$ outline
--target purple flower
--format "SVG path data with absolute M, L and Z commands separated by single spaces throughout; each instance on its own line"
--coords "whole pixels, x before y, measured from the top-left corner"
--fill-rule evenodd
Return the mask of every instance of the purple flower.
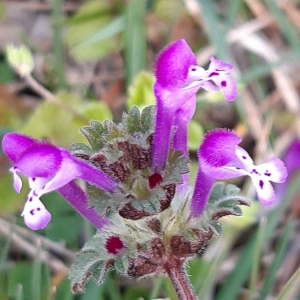
M 154 144 L 152 162 L 153 167 L 159 172 L 163 170 L 165 166 L 169 150 L 170 139 L 173 126 L 175 130 L 172 137 L 173 149 L 182 151 L 184 156 L 188 155 L 187 140 L 188 124 L 194 114 L 196 106 L 196 93 L 201 87 L 207 90 L 212 91 L 222 90 L 226 99 L 230 101 L 234 100 L 236 93 L 236 82 L 227 74 L 234 69 L 231 65 L 213 58 L 207 71 L 197 65 L 196 58 L 192 51 L 184 40 L 180 40 L 171 44 L 162 51 L 158 57 L 156 64 L 156 82 L 154 86 L 154 90 L 157 102 L 156 129 L 155 127 Z M 187 185 L 187 177 L 183 179 Z
M 51 219 L 51 215 L 40 200 L 40 196 L 58 189 L 63 194 L 68 195 L 67 200 L 82 214 L 88 218 L 87 211 L 82 206 L 83 201 L 87 207 L 87 200 L 82 196 L 77 196 L 80 202 L 72 201 L 70 194 L 76 195 L 81 192 L 74 185 L 70 185 L 71 181 L 78 178 L 109 192 L 114 192 L 117 187 L 117 183 L 105 174 L 84 162 L 74 158 L 66 150 L 57 148 L 45 142 L 41 142 L 20 134 L 9 133 L 5 135 L 2 144 L 3 150 L 14 165 L 10 170 L 13 174 L 14 180 L 14 188 L 19 193 L 23 185 L 19 173 L 29 178 L 28 179 L 30 190 L 27 201 L 24 207 L 22 214 L 25 224 L 31 229 L 36 230 L 45 228 Z M 96 212 L 91 212 L 93 220 L 92 222 L 95 223 Z
M 199 216 L 203 211 L 207 202 L 212 186 L 216 180 L 225 180 L 235 178 L 246 175 L 250 176 L 258 194 L 258 198 L 262 204 L 268 206 L 274 203 L 276 199 L 275 193 L 270 181 L 280 183 L 285 182 L 287 175 L 287 171 L 283 162 L 279 159 L 275 157 L 264 163 L 256 166 L 247 152 L 242 148 L 237 145 L 242 141 L 239 137 L 232 132 L 226 130 L 218 129 L 210 132 L 206 135 L 199 150 L 199 170 L 196 181 L 194 194 L 192 201 L 192 211 L 194 216 Z
M 299 172 L 300 168 L 300 141 L 298 140 L 294 140 L 287 149 L 283 157 L 283 160 L 286 166 L 288 173 L 287 181 L 283 184 L 279 185 L 278 183 L 275 187 L 276 194 L 277 194 L 279 199 L 282 199 L 293 177 Z

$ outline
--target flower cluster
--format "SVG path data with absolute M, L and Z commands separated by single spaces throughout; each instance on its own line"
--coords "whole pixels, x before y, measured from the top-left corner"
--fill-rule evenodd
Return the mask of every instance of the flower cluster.
M 26 136 L 10 133 L 4 137 L 2 144 L 5 153 L 14 165 L 10 170 L 13 174 L 15 191 L 19 192 L 23 184 L 18 174 L 28 177 L 30 190 L 22 215 L 27 226 L 35 230 L 44 228 L 50 221 L 51 215 L 40 200 L 41 196 L 52 191 L 56 190 L 82 215 L 100 230 L 94 238 L 83 247 L 71 272 L 72 288 L 73 292 L 82 292 L 87 279 L 93 278 L 96 282 L 101 283 L 107 270 L 114 268 L 121 274 L 131 277 L 140 277 L 152 274 L 169 274 L 170 279 L 173 271 L 182 266 L 187 259 L 201 254 L 208 241 L 215 234 L 219 235 L 223 231 L 217 219 L 226 215 L 242 215 L 239 205 L 249 205 L 249 201 L 239 194 L 239 189 L 230 185 L 215 184 L 217 180 L 225 180 L 243 176 L 250 176 L 257 191 L 258 198 L 263 205 L 271 205 L 275 200 L 275 192 L 270 182 L 282 183 L 286 180 L 287 172 L 283 162 L 276 157 L 262 164 L 256 166 L 246 151 L 238 145 L 242 140 L 232 131 L 220 129 L 213 130 L 206 134 L 199 149 L 199 168 L 194 189 L 188 186 L 188 156 L 187 141 L 188 125 L 196 109 L 196 94 L 200 88 L 209 91 L 221 91 L 227 101 L 233 101 L 237 93 L 236 83 L 229 73 L 233 70 L 233 66 L 213 57 L 207 70 L 197 65 L 195 56 L 184 40 L 180 40 L 171 44 L 159 54 L 155 67 L 156 80 L 154 90 L 157 103 L 156 107 L 146 107 L 141 114 L 137 107 L 124 115 L 121 123 L 117 125 L 109 120 L 103 124 L 93 121 L 81 131 L 90 144 L 74 144 L 69 152 L 55 147 L 46 142 L 38 141 Z M 80 179 L 88 183 L 87 195 L 75 184 L 74 179 Z

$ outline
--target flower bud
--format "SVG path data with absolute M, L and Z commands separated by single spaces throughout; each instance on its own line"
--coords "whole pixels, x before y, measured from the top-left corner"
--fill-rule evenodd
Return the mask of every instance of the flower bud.
M 32 71 L 34 67 L 34 61 L 32 55 L 30 51 L 27 47 L 23 45 L 20 47 L 16 47 L 13 45 L 8 45 L 6 51 L 7 59 L 9 63 L 18 74 L 22 77 L 29 75 Z

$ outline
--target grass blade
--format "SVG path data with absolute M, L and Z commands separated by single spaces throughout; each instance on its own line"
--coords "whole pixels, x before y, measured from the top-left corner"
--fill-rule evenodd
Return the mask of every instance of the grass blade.
M 291 233 L 293 225 L 293 224 L 290 220 L 287 225 L 286 224 L 285 229 L 281 238 L 277 249 L 276 250 L 276 254 L 272 263 L 267 273 L 262 290 L 258 299 L 259 300 L 265 300 L 267 296 L 270 292 L 273 286 L 277 271 L 279 268 L 282 262 L 287 248 Z
M 64 59 L 65 55 L 64 54 L 63 35 L 62 31 L 63 19 L 63 0 L 53 0 L 52 12 L 53 26 L 53 36 L 54 64 L 54 68 L 58 77 L 58 84 L 59 88 L 63 88 L 66 84 L 65 80 Z
M 218 17 L 215 12 L 215 10 L 213 6 L 213 1 L 207 0 L 197 0 L 197 1 L 203 12 L 202 15 L 207 28 L 207 34 L 208 34 L 212 44 L 216 47 L 216 55 L 220 58 L 224 60 L 228 60 L 228 53 L 224 37 L 225 37 L 223 30 L 218 26 L 220 26 L 220 22 Z
M 292 27 L 283 11 L 278 7 L 277 2 L 278 1 L 270 0 L 266 0 L 266 3 L 271 12 L 277 20 L 278 24 L 281 29 L 283 35 L 284 35 L 296 54 L 297 54 L 299 58 L 300 53 L 300 46 L 299 37 L 297 31 Z
M 12 224 L 10 228 L 10 230 L 5 243 L 2 249 L 1 248 L 0 263 L 0 295 L 2 294 L 6 294 L 7 292 L 7 287 L 6 282 L 7 276 L 5 271 L 7 267 L 7 260 L 12 240 L 12 237 L 14 229 L 14 224 Z
M 156 278 L 155 284 L 150 294 L 149 298 L 152 299 L 157 298 L 159 296 L 161 288 L 162 288 L 164 280 L 165 280 L 165 277 L 161 276 Z
M 17 288 L 16 296 L 16 300 L 23 300 L 23 288 L 22 284 L 19 284 Z
M 240 80 L 242 83 L 246 84 L 255 80 L 257 80 L 263 77 L 268 75 L 272 70 L 285 64 L 291 63 L 294 61 L 298 61 L 298 59 L 295 55 L 294 53 L 284 56 L 274 63 L 270 64 L 258 65 L 256 65 L 251 68 L 246 72 L 243 74 Z
M 251 270 L 253 253 L 255 249 L 255 245 L 257 238 L 257 231 L 255 234 L 247 244 L 238 261 L 234 270 L 227 277 L 217 294 L 214 300 L 221 300 L 228 299 L 233 300 L 237 299 L 239 293 L 242 286 L 247 279 Z M 285 197 L 282 202 L 282 205 L 270 213 L 267 217 L 266 227 L 264 231 L 263 238 L 262 249 L 267 245 L 280 219 L 282 214 L 288 206 L 293 199 L 299 189 L 300 181 L 300 176 L 298 175 L 290 184 Z M 283 300 L 282 298 L 277 300 Z
M 231 228 L 230 229 L 229 227 L 227 232 L 225 232 L 224 240 L 224 244 L 220 250 L 221 252 L 217 259 L 213 262 L 211 267 L 208 271 L 206 276 L 205 277 L 203 282 L 201 282 L 201 286 L 200 289 L 198 285 L 197 289 L 195 286 L 196 293 L 199 299 L 206 299 L 207 295 L 208 292 L 213 285 L 218 274 L 219 268 L 221 267 L 222 263 L 226 257 L 228 252 L 229 251 L 234 240 L 235 235 L 235 231 Z
M 12 226 L 10 228 L 9 234 L 5 243 L 2 249 L 1 248 L 0 262 L 0 266 L 5 264 L 5 263 L 7 259 L 10 247 L 12 240 L 12 236 L 14 229 L 14 224 L 12 224 Z
M 142 70 L 146 68 L 146 55 L 147 51 L 146 30 L 145 22 L 146 16 L 146 0 L 130 0 L 127 7 L 126 18 L 125 45 L 125 57 L 126 73 L 127 87 L 131 84 L 135 76 Z
M 40 243 L 37 248 L 36 256 L 34 262 L 33 268 L 32 285 L 32 295 L 31 299 L 34 300 L 40 300 L 41 298 L 41 283 L 42 285 L 41 276 L 41 269 L 42 267 L 40 259 L 41 245 Z
M 83 42 L 77 45 L 76 47 L 81 47 L 94 44 L 102 41 L 113 36 L 118 33 L 122 32 L 125 28 L 125 18 L 122 16 L 116 18 L 111 22 L 99 31 L 87 39 Z
M 300 278 L 300 265 L 299 268 L 297 270 L 283 288 L 280 293 L 277 299 L 275 300 L 289 300 L 293 299 L 295 295 L 299 292 Z
M 227 10 L 226 17 L 227 15 L 226 26 L 226 32 L 230 31 L 230 30 L 234 24 L 234 22 L 236 19 L 238 15 L 241 5 L 244 2 L 240 0 L 230 0 L 227 6 Z
M 260 223 L 257 234 L 257 238 L 254 249 L 253 261 L 253 265 L 251 274 L 250 279 L 250 285 L 249 289 L 248 300 L 252 300 L 253 299 L 256 288 L 256 287 L 258 276 L 260 262 L 260 258 L 262 247 L 262 241 L 263 235 L 265 228 L 265 219 L 263 216 Z

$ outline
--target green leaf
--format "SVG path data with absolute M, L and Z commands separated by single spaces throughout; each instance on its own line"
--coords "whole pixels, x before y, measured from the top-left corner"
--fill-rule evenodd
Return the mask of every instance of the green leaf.
M 126 117 L 125 119 L 127 131 L 129 134 L 133 134 L 139 131 L 142 131 L 140 119 L 140 112 L 139 110 L 135 105 L 129 112 Z
M 113 117 L 111 112 L 107 105 L 102 102 L 90 101 L 82 104 L 78 109 L 79 113 L 81 113 L 86 119 L 90 120 L 94 120 L 99 122 L 102 123 L 106 120 L 112 120 Z M 83 124 L 78 120 L 77 119 L 75 123 L 79 126 L 82 126 L 86 124 Z
M 128 259 L 126 255 L 122 255 L 118 257 L 115 261 L 115 266 L 114 264 L 116 271 L 120 274 L 125 274 L 125 273 L 128 268 Z
M 241 218 L 227 218 L 221 221 L 223 222 L 221 223 L 225 223 L 235 228 L 236 229 L 241 230 L 247 228 L 257 222 L 257 215 L 261 208 L 261 204 L 260 203 L 256 201 L 251 203 L 251 206 L 243 206 L 241 207 L 243 215 L 243 217 Z
M 189 122 L 188 135 L 188 146 L 190 150 L 198 150 L 204 133 L 203 128 L 199 123 L 194 120 L 191 120 L 190 124 Z
M 147 106 L 156 104 L 155 103 L 155 98 L 153 90 L 153 86 L 155 81 L 155 77 L 150 73 L 143 71 L 142 70 L 135 78 L 131 86 L 129 87 L 127 105 L 128 109 L 130 109 L 134 106 L 136 106 L 142 109 Z
M 29 135 L 39 139 L 46 139 L 58 146 L 67 147 L 76 141 L 84 141 L 83 137 L 79 134 L 79 130 L 80 126 L 75 124 L 74 117 L 68 112 L 62 109 L 58 106 L 52 103 L 45 101 L 36 109 L 27 122 L 18 132 Z M 67 105 L 74 109 L 81 105 L 81 100 L 73 95 L 63 92 L 57 95 L 58 98 Z
M 156 110 L 156 106 L 152 105 L 154 106 L 149 106 L 144 108 L 141 115 L 141 123 L 143 128 L 143 132 L 146 133 L 153 132 L 154 130 L 155 122 Z
M 214 186 L 209 199 L 209 203 L 216 203 L 218 204 L 226 200 L 230 200 L 230 196 L 235 196 L 240 195 L 240 189 L 234 185 L 221 183 L 218 183 L 214 185 Z
M 87 145 L 80 143 L 76 143 L 70 146 L 72 147 L 68 148 L 72 155 L 80 156 L 84 156 L 89 157 L 91 154 L 92 156 L 92 151 Z
M 214 233 L 215 234 L 218 236 L 222 236 L 224 231 L 222 225 L 216 220 L 212 220 L 209 225 L 209 227 Z
M 102 135 L 106 135 L 108 133 L 108 129 L 107 126 L 104 126 L 97 121 L 91 121 L 89 126 L 82 127 L 80 130 L 81 134 L 83 134 L 90 144 L 93 150 L 95 151 L 99 150 L 103 147 L 104 143 L 104 139 L 103 139 Z
M 83 293 L 85 288 L 85 284 L 92 278 L 98 285 L 101 284 L 107 271 L 114 266 L 110 265 L 106 265 L 111 257 L 107 252 L 105 246 L 106 240 L 103 236 L 101 232 L 98 232 L 93 238 L 88 241 L 77 255 L 75 263 L 71 266 L 70 273 L 69 277 L 71 281 L 72 291 L 76 293 Z
M 111 14 L 109 6 L 103 1 L 93 0 L 95 1 L 90 1 L 83 4 L 75 15 L 68 20 L 67 24 L 69 24 L 68 32 L 66 38 L 67 45 L 70 47 L 71 53 L 75 58 L 81 61 L 84 61 L 92 59 L 99 59 L 111 52 L 114 49 L 118 47 L 119 43 L 112 37 L 123 28 L 121 18 L 114 21 L 110 14 Z

